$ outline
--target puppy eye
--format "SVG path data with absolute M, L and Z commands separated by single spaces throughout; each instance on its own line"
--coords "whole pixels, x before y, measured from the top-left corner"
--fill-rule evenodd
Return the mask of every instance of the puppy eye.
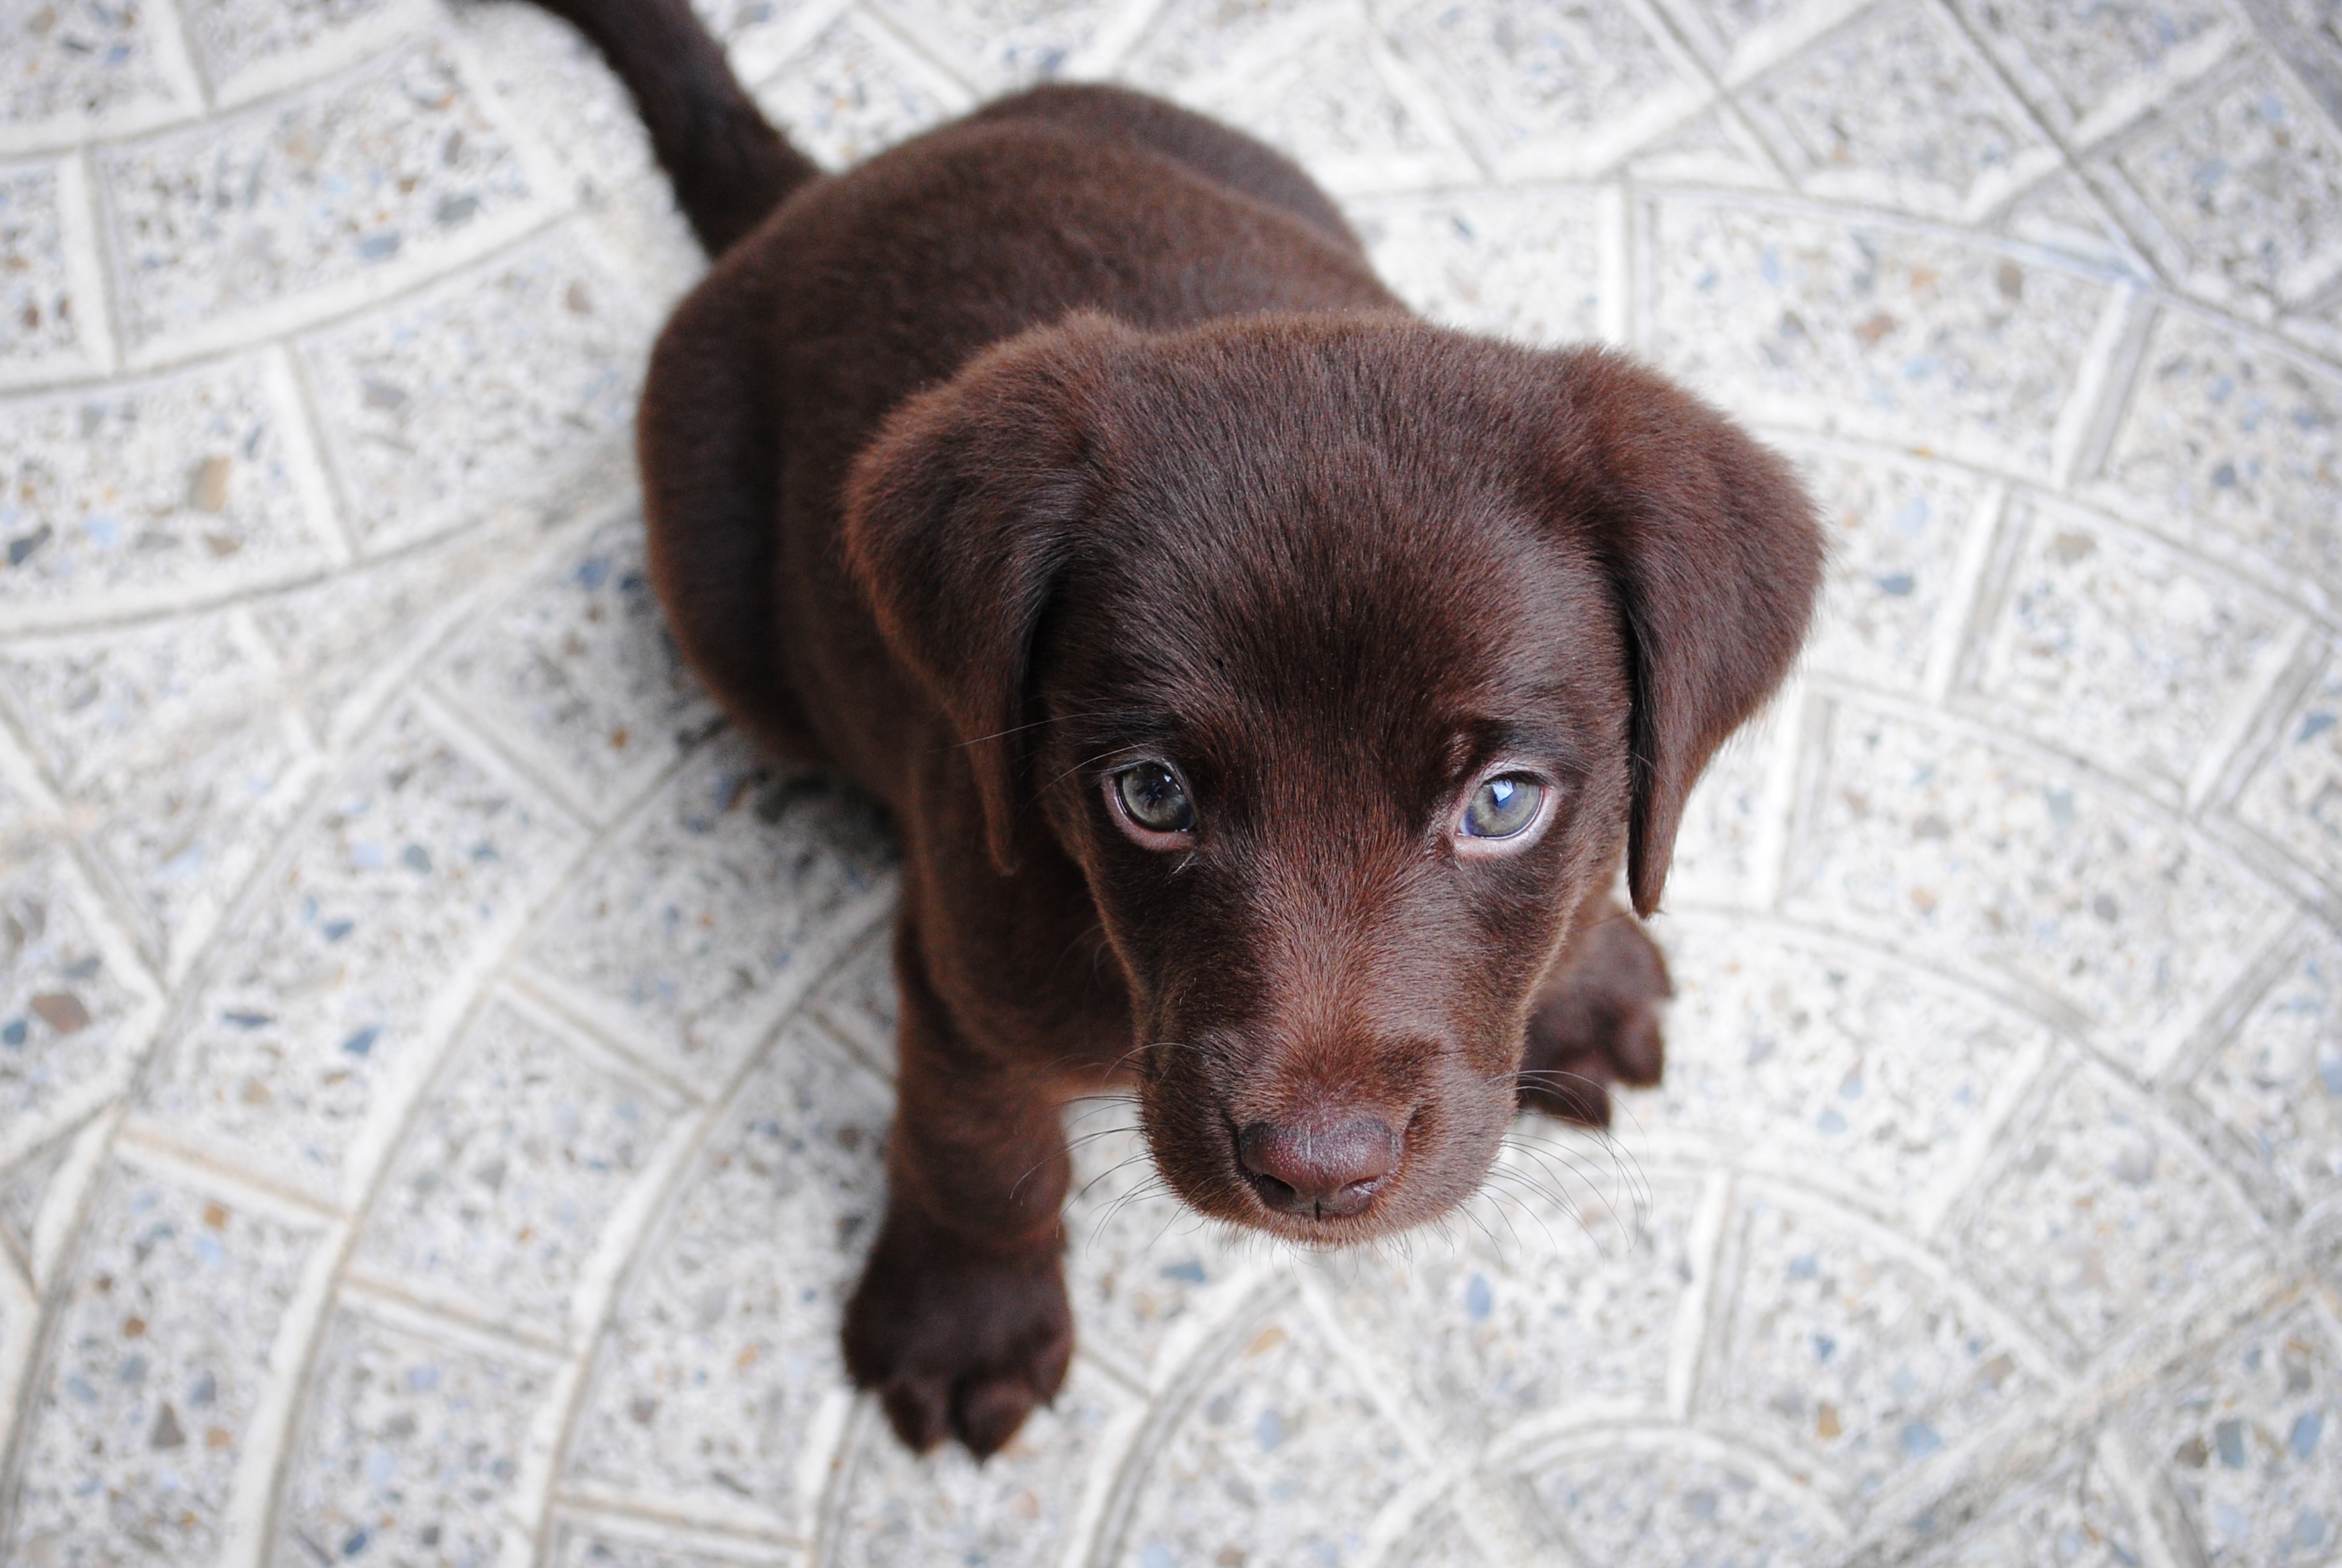
M 1113 774 L 1108 780 L 1109 793 L 1128 823 L 1146 834 L 1182 834 L 1191 832 L 1196 824 L 1194 807 L 1176 773 L 1162 763 L 1144 762 Z
M 1537 819 L 1545 798 L 1546 787 L 1536 780 L 1520 775 L 1502 775 L 1482 782 L 1465 809 L 1459 830 L 1464 837 L 1496 840 L 1508 839 L 1522 834 Z

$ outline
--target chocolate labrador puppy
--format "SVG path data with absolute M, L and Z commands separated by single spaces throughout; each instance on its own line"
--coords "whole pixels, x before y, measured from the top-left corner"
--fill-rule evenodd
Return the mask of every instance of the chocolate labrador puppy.
M 1380 285 L 1332 202 L 1280 155 L 1170 105 L 1110 87 L 1046 87 L 1008 99 L 827 178 L 766 124 L 685 0 L 545 0 L 583 28 L 626 80 L 714 267 L 663 331 L 638 426 L 653 563 L 676 636 L 731 715 L 776 751 L 840 769 L 888 803 L 903 844 L 898 1103 L 886 1218 L 846 1318 L 846 1363 L 916 1450 L 952 1437 L 986 1455 L 1060 1387 L 1072 1345 L 1059 1213 L 1070 1172 L 1059 1107 L 1122 1074 L 1163 1176 L 1198 1212 L 1314 1246 L 1376 1237 L 1437 1217 L 1476 1190 L 1520 1103 L 1601 1124 L 1608 1083 L 1656 1081 L 1666 971 L 1646 935 L 1607 897 L 1622 862 L 1636 912 L 1657 905 L 1686 795 L 1713 751 L 1773 690 L 1798 649 L 1817 592 L 1823 549 L 1808 503 L 1785 464 L 1700 401 L 1608 350 L 1536 351 L 1426 325 Z

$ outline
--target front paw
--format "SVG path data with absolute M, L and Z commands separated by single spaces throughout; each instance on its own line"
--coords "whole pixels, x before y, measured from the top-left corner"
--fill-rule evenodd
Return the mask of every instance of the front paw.
M 1663 957 L 1635 919 L 1614 906 L 1579 934 L 1541 991 L 1532 1009 L 1518 1096 L 1522 1106 L 1593 1126 L 1609 1125 L 1612 1083 L 1647 1086 L 1658 1083 L 1665 1064 L 1660 1010 L 1672 990 Z
M 896 1432 L 906 1445 L 922 1453 L 954 1436 L 978 1458 L 987 1457 L 1010 1441 L 1034 1407 L 1050 1403 L 1065 1380 L 1073 1344 L 1072 1314 L 1064 1283 L 1060 1246 L 1054 1241 L 1036 1255 L 1011 1261 L 967 1256 L 946 1236 L 890 1211 L 845 1316 L 844 1348 L 847 1368 L 856 1383 L 877 1393 Z

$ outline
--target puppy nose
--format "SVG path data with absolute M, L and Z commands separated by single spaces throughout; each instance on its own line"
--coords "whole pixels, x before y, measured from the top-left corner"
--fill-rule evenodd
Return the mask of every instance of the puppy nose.
M 1358 1116 L 1330 1124 L 1306 1124 L 1291 1125 L 1257 1121 L 1244 1127 L 1236 1137 L 1239 1161 L 1265 1204 L 1278 1212 L 1325 1218 L 1351 1217 L 1363 1212 L 1372 1203 L 1377 1183 L 1399 1164 L 1401 1139 L 1386 1122 L 1374 1116 Z

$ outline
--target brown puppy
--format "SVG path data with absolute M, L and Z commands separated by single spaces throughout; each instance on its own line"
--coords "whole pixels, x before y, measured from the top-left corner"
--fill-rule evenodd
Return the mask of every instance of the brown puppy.
M 1685 796 L 1716 746 L 1771 692 L 1798 648 L 1817 586 L 1822 547 L 1807 503 L 1784 465 L 1700 402 L 1606 351 L 1535 352 L 1426 326 L 1377 283 L 1339 214 L 1292 164 L 1238 135 L 1161 103 L 1107 88 L 1042 88 L 825 179 L 762 122 L 682 0 L 548 0 L 586 29 L 626 79 L 715 266 L 659 340 L 639 425 L 655 564 L 676 636 L 732 714 L 773 747 L 843 769 L 890 804 L 906 857 L 896 960 L 903 1014 L 888 1211 L 844 1329 L 847 1365 L 917 1449 L 952 1436 L 986 1454 L 1058 1388 L 1072 1344 L 1057 1216 L 1069 1175 L 1060 1104 L 1126 1070 L 1160 1171 L 1197 1210 L 1314 1245 L 1366 1238 L 1432 1219 L 1474 1191 L 1519 1102 L 1602 1123 L 1608 1081 L 1656 1082 L 1666 973 L 1648 940 L 1606 896 L 1623 858 L 1636 910 L 1656 906 Z

